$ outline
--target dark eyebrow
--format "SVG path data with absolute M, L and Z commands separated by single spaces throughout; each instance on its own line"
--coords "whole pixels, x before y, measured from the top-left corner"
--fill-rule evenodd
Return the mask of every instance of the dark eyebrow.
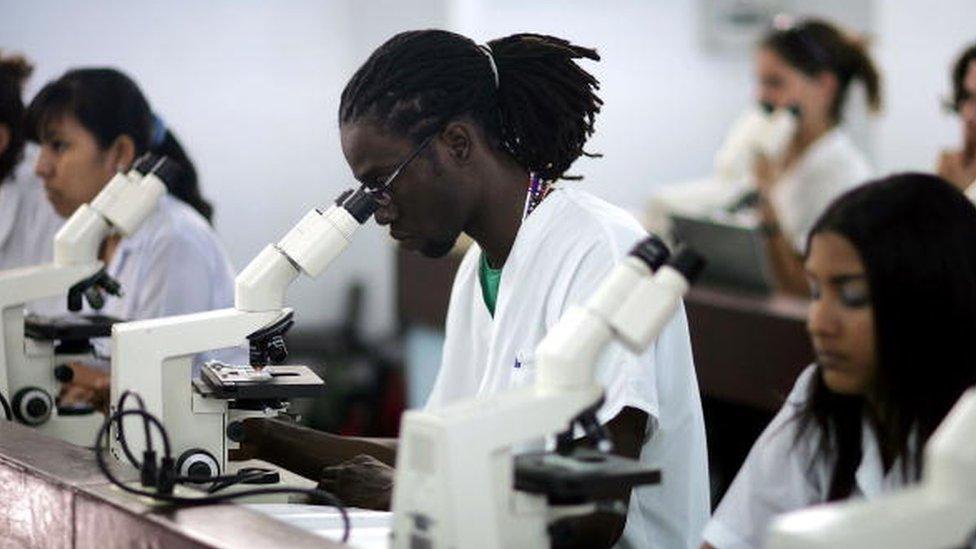
M 858 281 L 866 279 L 866 275 L 862 273 L 858 274 L 847 274 L 834 276 L 829 278 L 830 283 L 837 285 L 841 285 L 847 283 L 847 282 Z
M 377 166 L 369 169 L 364 173 L 354 178 L 361 183 L 370 187 L 376 187 L 381 186 L 387 176 L 395 169 L 395 166 Z
M 866 279 L 866 274 L 862 273 L 850 273 L 848 274 L 842 274 L 829 277 L 828 282 L 835 285 L 841 285 L 853 281 L 858 281 Z M 804 273 L 809 279 L 816 279 L 819 278 L 805 268 Z

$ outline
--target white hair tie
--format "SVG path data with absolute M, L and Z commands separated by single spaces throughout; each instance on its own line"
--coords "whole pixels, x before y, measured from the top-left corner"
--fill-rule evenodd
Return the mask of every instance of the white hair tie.
M 498 89 L 500 84 L 499 73 L 496 63 L 491 50 L 488 45 L 478 45 L 478 47 L 487 57 L 489 61 L 493 76 L 496 89 Z

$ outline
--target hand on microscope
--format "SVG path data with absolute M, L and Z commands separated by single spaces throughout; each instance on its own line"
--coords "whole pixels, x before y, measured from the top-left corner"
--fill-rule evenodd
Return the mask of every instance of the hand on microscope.
M 320 482 L 319 487 L 327 490 L 349 506 L 378 510 L 389 510 L 396 456 L 396 439 L 353 437 L 334 435 L 278 419 L 255 418 L 243 420 L 244 436 L 239 448 L 228 453 L 231 461 L 257 459 L 274 464 L 306 478 Z
M 71 372 L 70 378 L 63 384 L 57 399 L 59 408 L 81 408 L 90 407 L 107 415 L 110 396 L 110 377 L 108 373 L 93 367 L 79 363 L 72 363 L 67 365 Z
M 336 496 L 348 506 L 366 509 L 381 510 L 390 510 L 395 472 L 394 468 L 368 454 L 360 454 L 339 464 L 323 468 L 320 477 L 318 487 Z

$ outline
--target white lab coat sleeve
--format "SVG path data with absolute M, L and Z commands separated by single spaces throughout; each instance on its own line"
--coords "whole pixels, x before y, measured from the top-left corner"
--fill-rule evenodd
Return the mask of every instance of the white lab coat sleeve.
M 828 469 L 813 461 L 818 437 L 806 435 L 797 442 L 797 415 L 805 400 L 813 376 L 818 375 L 814 366 L 801 373 L 787 401 L 754 444 L 743 465 L 703 532 L 704 540 L 718 549 L 742 549 L 763 547 L 767 530 L 774 517 L 780 514 L 823 502 L 825 497 L 824 472 Z
M 614 419 L 626 406 L 645 412 L 649 416 L 648 430 L 654 425 L 659 417 L 659 406 L 655 365 L 658 354 L 657 344 L 641 356 L 635 355 L 614 341 L 600 356 L 594 367 L 597 380 L 605 389 L 605 402 L 596 415 L 603 425 Z M 563 279 L 568 281 L 565 290 L 554 289 L 556 303 L 552 317 L 554 321 L 574 305 L 582 305 L 592 296 L 621 258 L 611 250 L 613 246 L 604 241 L 597 241 L 582 253 L 579 261 L 567 261 L 566 265 L 573 265 L 574 271 Z M 673 326 L 669 325 L 665 332 L 671 331 Z M 690 346 L 687 354 L 690 360 Z

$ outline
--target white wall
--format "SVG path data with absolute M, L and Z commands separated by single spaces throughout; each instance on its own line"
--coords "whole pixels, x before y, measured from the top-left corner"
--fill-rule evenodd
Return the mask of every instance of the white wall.
M 216 227 L 239 270 L 267 243 L 277 240 L 311 207 L 328 204 L 341 190 L 354 184 L 339 148 L 336 116 L 340 91 L 351 74 L 376 46 L 399 29 L 421 26 L 446 26 L 446 9 L 442 0 L 411 1 L 408 11 L 392 0 L 374 2 L 293 0 L 285 2 L 227 0 L 147 2 L 116 0 L 69 2 L 0 0 L 0 48 L 22 52 L 35 62 L 36 71 L 28 86 L 28 96 L 70 67 L 104 65 L 119 67 L 138 81 L 157 112 L 177 134 L 196 162 L 204 192 L 216 205 Z M 368 287 L 366 326 L 373 333 L 390 329 L 393 320 L 392 245 L 384 232 L 373 226 L 359 233 L 348 251 L 320 281 L 300 280 L 291 289 L 289 301 L 295 305 L 301 327 L 339 320 L 342 290 L 354 278 L 364 279 Z
M 599 159 L 580 159 L 571 171 L 584 174 L 586 179 L 581 185 L 613 202 L 634 210 L 640 210 L 655 187 L 705 176 L 711 171 L 713 156 L 730 124 L 754 97 L 751 49 L 717 53 L 705 51 L 699 34 L 700 0 L 663 0 L 645 1 L 611 0 L 596 2 L 585 0 L 463 0 L 454 5 L 454 17 L 458 31 L 480 42 L 517 32 L 531 31 L 561 36 L 581 45 L 596 46 L 603 60 L 585 65 L 600 79 L 605 106 L 597 121 L 597 131 L 587 149 L 606 155 Z M 860 32 L 870 28 L 871 10 L 867 0 L 782 1 L 783 9 L 795 13 L 816 14 L 833 18 Z
M 940 0 L 936 2 L 918 2 L 910 0 L 874 0 L 879 8 L 877 29 L 879 61 L 884 70 L 887 106 L 876 130 L 877 140 L 878 164 L 884 172 L 908 170 L 934 170 L 939 149 L 948 146 L 960 146 L 961 136 L 957 121 L 942 110 L 940 100 L 950 95 L 950 70 L 953 62 L 965 45 L 976 42 L 976 0 Z
M 589 149 L 606 154 L 601 160 L 582 159 L 573 170 L 587 177 L 581 185 L 628 208 L 639 209 L 655 186 L 704 175 L 726 128 L 752 96 L 751 55 L 747 52 L 710 54 L 700 46 L 698 0 L 381 0 L 197 1 L 137 2 L 117 0 L 74 2 L 0 0 L 0 48 L 25 52 L 38 65 L 28 93 L 73 65 L 114 65 L 133 75 L 196 160 L 205 194 L 216 203 L 217 228 L 239 269 L 267 243 L 277 239 L 309 208 L 327 203 L 342 189 L 353 183 L 339 149 L 336 116 L 339 93 L 350 75 L 377 45 L 400 29 L 448 26 L 481 41 L 520 31 L 552 33 L 598 48 L 604 60 L 586 65 L 600 77 L 605 106 Z M 930 167 L 938 148 L 957 139 L 954 122 L 940 113 L 937 99 L 948 90 L 948 64 L 964 42 L 976 39 L 976 1 L 943 0 L 936 5 L 908 0 L 784 0 L 787 10 L 825 14 L 876 36 L 875 52 L 885 71 L 887 111 L 868 135 L 877 165 L 883 170 Z M 362 278 L 368 285 L 366 320 L 370 333 L 391 328 L 393 316 L 392 246 L 383 231 L 371 226 L 358 234 L 348 253 L 319 281 L 300 280 L 289 293 L 304 328 L 339 319 L 342 290 L 351 279 Z

